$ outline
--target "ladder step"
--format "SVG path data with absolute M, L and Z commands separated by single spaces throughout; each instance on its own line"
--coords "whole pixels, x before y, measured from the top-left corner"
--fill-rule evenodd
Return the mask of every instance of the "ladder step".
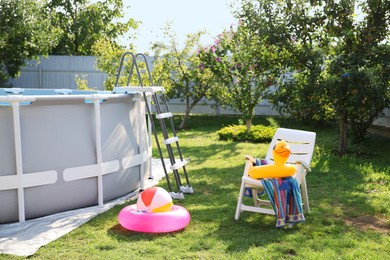
M 180 186 L 180 190 L 184 193 L 191 194 L 193 193 L 193 188 L 188 186 Z
M 162 142 L 165 144 L 165 145 L 175 143 L 173 142 L 178 142 L 179 138 L 177 137 L 174 137 L 167 139 Z
M 173 192 L 169 192 L 169 193 L 173 199 L 184 199 L 184 194 L 181 192 L 175 192 L 177 193 Z
M 170 167 L 172 170 L 176 170 L 186 165 L 188 161 L 184 160 L 182 161 L 181 161 L 175 164 L 170 166 Z
M 158 119 L 160 119 L 172 117 L 172 113 L 168 112 L 168 113 L 157 114 L 156 117 Z

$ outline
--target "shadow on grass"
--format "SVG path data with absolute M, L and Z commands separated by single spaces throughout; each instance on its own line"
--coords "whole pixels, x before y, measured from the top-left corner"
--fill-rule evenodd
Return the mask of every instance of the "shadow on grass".
M 107 230 L 108 235 L 122 242 L 151 241 L 164 237 L 191 236 L 195 233 L 191 241 L 187 242 L 189 246 L 188 250 L 196 252 L 200 250 L 206 250 L 213 245 L 213 239 L 222 240 L 228 247 L 228 252 L 244 252 L 254 246 L 262 246 L 284 240 L 283 235 L 298 232 L 295 229 L 281 230 L 275 228 L 276 221 L 274 216 L 267 216 L 243 212 L 239 221 L 234 220 L 234 216 L 235 212 L 242 170 L 240 166 L 223 169 L 225 174 L 218 174 L 217 172 L 222 170 L 215 168 L 206 168 L 192 173 L 198 177 L 191 182 L 195 190 L 195 194 L 185 194 L 185 200 L 175 200 L 173 204 L 185 206 L 191 214 L 191 223 L 183 230 L 171 233 L 154 234 L 140 233 L 127 230 L 117 224 Z M 165 181 L 158 186 L 166 186 Z M 214 172 L 214 173 L 210 179 L 209 172 Z M 119 209 L 115 209 L 119 213 Z M 262 232 L 255 232 L 259 230 Z
M 216 244 L 215 240 L 222 241 L 228 253 L 235 253 L 246 252 L 254 247 L 269 247 L 281 249 L 287 256 L 293 256 L 297 254 L 294 247 L 300 243 L 309 245 L 319 251 L 326 247 L 324 240 L 344 240 L 339 248 L 330 248 L 337 254 L 343 255 L 342 249 L 355 246 L 347 239 L 343 238 L 344 234 L 351 231 L 351 227 L 345 220 L 352 217 L 389 215 L 389 202 L 380 190 L 374 192 L 370 190 L 370 184 L 375 189 L 380 189 L 380 183 L 384 181 L 384 190 L 389 184 L 388 180 L 389 170 L 385 155 L 378 158 L 373 155 L 367 154 L 363 160 L 355 155 L 349 155 L 342 157 L 335 156 L 332 151 L 337 140 L 334 129 L 317 130 L 317 141 L 316 152 L 313 159 L 312 171 L 307 177 L 311 214 L 306 214 L 306 222 L 297 224 L 291 229 L 275 229 L 275 217 L 249 212 L 242 212 L 239 221 L 234 220 L 234 216 L 244 163 L 243 152 L 253 152 L 241 148 L 242 144 L 231 142 L 214 142 L 210 145 L 204 144 L 194 145 L 190 147 L 183 146 L 184 155 L 190 155 L 192 160 L 190 166 L 190 180 L 195 192 L 191 194 L 185 195 L 185 200 L 173 202 L 187 208 L 191 215 L 191 222 L 185 229 L 178 232 L 163 234 L 146 234 L 129 231 L 124 229 L 117 223 L 106 231 L 110 236 L 122 242 L 152 241 L 164 237 L 185 237 L 188 241 L 188 250 L 195 252 L 209 250 Z M 367 146 L 374 147 L 389 143 L 381 139 L 373 139 Z M 223 160 L 227 157 L 226 167 L 214 166 L 210 160 Z M 364 237 L 369 241 L 375 242 L 376 236 Z M 167 189 L 167 184 L 164 179 L 159 185 Z M 389 154 L 389 148 L 385 148 L 382 153 Z M 374 178 L 369 175 L 377 175 L 380 173 L 382 177 Z M 267 148 L 267 144 L 260 144 L 255 147 L 263 146 Z M 289 244 L 284 242 L 294 240 Z M 305 246 L 299 246 L 302 251 Z
M 364 187 L 364 176 L 359 173 L 359 163 L 356 162 L 356 158 L 340 158 L 333 155 L 323 155 L 317 161 L 311 172 L 307 177 L 312 214 L 306 216 L 306 222 L 295 225 L 292 229 L 275 229 L 275 217 L 249 212 L 242 212 L 239 221 L 234 220 L 235 211 L 243 167 L 243 161 L 239 166 L 221 168 L 206 167 L 192 171 L 191 175 L 195 177 L 190 181 L 196 193 L 185 195 L 184 201 L 174 201 L 174 203 L 186 207 L 191 213 L 191 222 L 187 228 L 179 232 L 164 234 L 145 234 L 128 231 L 117 225 L 108 230 L 109 234 L 119 240 L 131 242 L 142 240 L 148 241 L 169 236 L 185 235 L 199 229 L 201 236 L 195 235 L 194 239 L 198 242 L 189 242 L 189 250 L 197 251 L 206 249 L 213 245 L 212 238 L 224 241 L 227 246 L 227 251 L 232 253 L 245 252 L 254 247 L 272 245 L 283 242 L 288 236 L 297 235 L 302 231 L 307 236 L 313 236 L 317 239 L 320 234 L 335 237 L 349 229 L 343 218 L 365 214 L 375 214 L 380 213 L 380 209 L 372 205 L 367 199 Z M 199 150 L 203 154 L 198 157 L 211 156 L 210 148 Z M 225 151 L 218 145 L 211 145 L 212 150 L 222 153 Z M 294 254 L 293 248 L 287 246 L 284 250 L 289 254 Z M 165 179 L 159 186 L 166 187 Z M 234 148 L 235 144 L 229 144 L 229 149 Z
M 173 232 L 159 233 L 148 233 L 138 232 L 126 229 L 123 227 L 118 223 L 107 230 L 107 233 L 111 236 L 120 241 L 129 242 L 133 242 L 142 240 L 147 241 L 149 241 L 163 237 L 170 237 L 175 236 L 184 232 L 185 229 L 178 230 Z

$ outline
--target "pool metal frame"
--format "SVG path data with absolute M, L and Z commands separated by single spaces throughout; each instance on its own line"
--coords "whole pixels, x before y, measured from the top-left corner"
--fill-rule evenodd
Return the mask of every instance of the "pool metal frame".
M 82 100 L 89 103 L 93 103 L 94 108 L 94 112 L 96 156 L 96 164 L 67 168 L 63 172 L 63 178 L 66 182 L 94 177 L 97 177 L 98 205 L 103 206 L 103 176 L 110 173 L 118 171 L 121 167 L 125 169 L 140 165 L 140 189 L 144 189 L 144 181 L 146 174 L 146 169 L 145 162 L 151 161 L 152 149 L 150 140 L 148 133 L 138 135 L 139 154 L 118 160 L 103 162 L 102 156 L 100 104 L 106 100 L 124 97 L 133 98 L 140 112 L 140 116 L 144 117 L 142 110 L 142 94 L 135 92 L 130 94 L 99 94 L 77 95 L 44 95 L 28 96 L 16 95 L 0 96 L 0 103 L 9 103 L 12 108 L 13 128 L 15 150 L 16 168 L 16 175 L 12 175 L 0 176 L 0 191 L 4 190 L 17 189 L 18 213 L 19 222 L 25 222 L 26 218 L 25 213 L 25 204 L 24 189 L 37 186 L 55 184 L 58 179 L 58 172 L 55 170 L 42 171 L 25 174 L 23 169 L 22 146 L 20 115 L 20 106 L 28 104 L 40 100 Z M 146 121 L 142 121 L 138 123 L 138 134 L 143 132 Z

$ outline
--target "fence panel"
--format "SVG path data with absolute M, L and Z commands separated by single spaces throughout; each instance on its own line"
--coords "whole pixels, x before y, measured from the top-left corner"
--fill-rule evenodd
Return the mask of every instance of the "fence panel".
M 76 78 L 76 74 L 81 78 L 83 74 L 88 82 L 88 86 L 95 89 L 102 90 L 104 89 L 104 82 L 107 77 L 106 73 L 100 71 L 95 68 L 96 57 L 92 56 L 53 56 L 55 55 L 47 57 L 49 58 L 42 57 L 37 61 L 29 61 L 26 66 L 22 68 L 19 78 L 9 80 L 8 83 L 17 88 L 33 88 L 56 89 L 64 88 L 67 89 L 77 89 Z
M 96 56 L 57 56 L 53 55 L 46 58 L 41 56 L 39 61 L 29 61 L 26 66 L 22 68 L 20 77 L 8 81 L 13 87 L 20 88 L 32 88 L 59 89 L 63 88 L 68 89 L 77 89 L 76 76 L 83 77 L 87 80 L 88 87 L 99 90 L 104 90 L 104 82 L 107 77 L 106 73 L 100 71 L 95 68 Z M 220 115 L 227 114 L 239 114 L 233 110 L 220 108 L 212 109 L 210 101 L 205 104 L 199 104 L 193 109 L 192 113 L 205 114 L 216 114 Z M 263 100 L 255 109 L 255 115 L 278 115 L 267 100 Z M 382 126 L 390 129 L 390 111 L 388 108 L 384 110 L 385 115 L 374 121 L 373 125 Z M 172 112 L 184 113 L 185 109 L 185 104 L 179 100 L 170 100 L 170 108 Z M 153 57 L 148 57 L 149 66 L 152 67 Z

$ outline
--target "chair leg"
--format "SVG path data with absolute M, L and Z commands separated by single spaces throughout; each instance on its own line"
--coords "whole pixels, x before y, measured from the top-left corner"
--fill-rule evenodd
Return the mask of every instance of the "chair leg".
M 235 220 L 238 220 L 240 216 L 241 211 L 241 207 L 243 199 L 245 188 L 245 183 L 243 182 L 242 181 L 241 186 L 238 199 L 236 210 L 235 216 Z
M 258 200 L 258 196 L 257 193 L 258 195 L 258 190 L 253 188 L 252 190 L 252 194 L 254 205 L 255 207 L 259 207 L 260 205 Z
M 308 194 L 306 182 L 306 178 L 304 177 L 303 177 L 301 185 L 301 190 L 302 200 L 304 204 L 303 206 L 305 213 L 310 214 L 310 210 Z

